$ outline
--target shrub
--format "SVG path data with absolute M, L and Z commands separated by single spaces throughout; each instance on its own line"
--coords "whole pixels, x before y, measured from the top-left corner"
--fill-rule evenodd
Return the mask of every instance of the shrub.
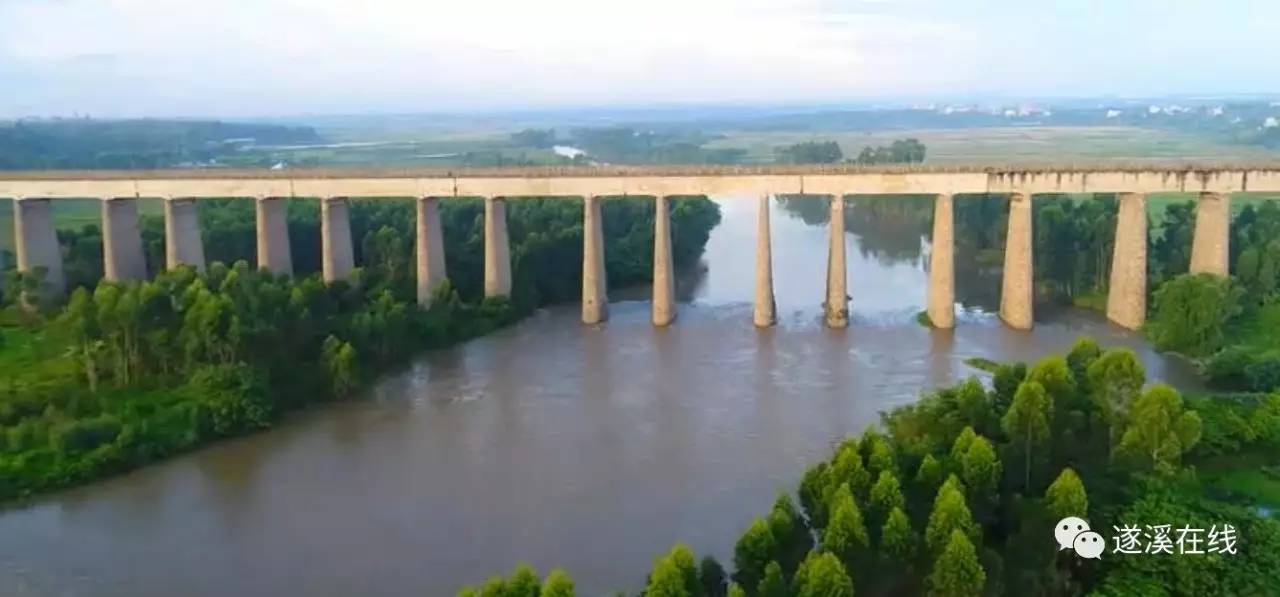
M 60 425 L 54 429 L 52 436 L 53 445 L 62 453 L 68 455 L 75 455 L 90 451 L 102 445 L 114 442 L 121 432 L 121 424 L 116 418 L 110 415 L 103 415 L 98 417 L 76 420 Z

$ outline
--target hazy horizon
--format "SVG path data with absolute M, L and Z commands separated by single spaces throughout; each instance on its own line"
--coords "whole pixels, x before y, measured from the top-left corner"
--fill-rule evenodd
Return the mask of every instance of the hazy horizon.
M 1088 0 L 1055 3 L 990 0 L 958 5 L 940 0 L 654 0 L 643 5 L 609 0 L 561 0 L 536 4 L 500 0 L 352 3 L 335 0 L 232 0 L 214 5 L 128 0 L 7 0 L 0 9 L 0 118 L 85 115 L 100 117 L 275 117 L 490 112 L 654 106 L 737 106 L 902 104 L 968 98 L 1225 96 L 1280 93 L 1262 88 L 1280 79 L 1280 62 L 1273 61 L 1266 41 L 1280 36 L 1280 5 L 1250 0 L 1200 2 L 1175 8 L 1153 0 L 1119 3 Z

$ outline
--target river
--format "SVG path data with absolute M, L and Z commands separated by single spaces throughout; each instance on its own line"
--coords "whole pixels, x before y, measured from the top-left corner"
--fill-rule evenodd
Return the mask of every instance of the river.
M 1040 310 L 1034 332 L 1009 331 L 992 314 L 1000 277 L 971 263 L 957 262 L 960 313 L 955 331 L 930 331 L 913 321 L 925 298 L 927 244 L 918 221 L 896 226 L 874 219 L 853 224 L 847 237 L 852 324 L 847 330 L 827 330 L 820 323 L 827 241 L 825 229 L 773 204 L 774 269 L 780 325 L 761 331 L 751 325 L 756 201 L 724 199 L 722 224 L 711 234 L 702 270 L 682 281 L 679 319 L 671 328 L 653 329 L 643 292 L 615 292 L 609 322 L 596 328 L 580 325 L 577 304 L 545 309 L 521 324 L 455 348 L 428 354 L 376 385 L 366 398 L 295 415 L 271 431 L 223 443 L 110 480 L 55 494 L 0 513 L 0 594 L 113 596 L 444 595 L 527 560 L 544 572 L 554 565 L 568 568 L 584 596 L 640 587 L 654 557 L 679 539 L 729 564 L 733 542 L 754 515 L 766 513 L 777 491 L 794 487 L 806 465 L 824 457 L 833 442 L 876 421 L 878 411 L 913 401 L 922 391 L 978 373 L 962 362 L 969 357 L 1029 360 L 1066 349 L 1079 334 L 1136 349 L 1151 376 L 1190 390 L 1198 385 L 1189 366 L 1154 352 L 1142 339 L 1082 310 Z

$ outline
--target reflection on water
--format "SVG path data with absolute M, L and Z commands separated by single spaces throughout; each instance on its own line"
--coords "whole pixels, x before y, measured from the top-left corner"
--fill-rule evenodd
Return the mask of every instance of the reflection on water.
M 830 443 L 875 421 L 878 411 L 915 400 L 920 391 L 974 374 L 965 358 L 1030 359 L 1065 348 L 1080 334 L 1136 349 L 1152 375 L 1185 387 L 1194 384 L 1188 369 L 1151 351 L 1140 338 L 1081 311 L 1046 312 L 1031 333 L 1003 328 L 987 303 L 960 296 L 966 310 L 954 332 L 923 329 L 912 318 L 924 305 L 927 218 L 853 212 L 848 245 L 853 326 L 831 331 L 820 324 L 827 241 L 826 227 L 807 224 L 803 214 L 775 205 L 773 227 L 779 327 L 756 331 L 750 323 L 754 265 L 755 201 L 724 200 L 724 219 L 708 244 L 704 270 L 684 281 L 687 300 L 674 327 L 653 329 L 645 300 L 614 303 L 607 325 L 581 326 L 576 305 L 547 309 L 517 326 L 453 349 L 433 352 L 371 389 L 368 399 L 310 411 L 269 432 L 219 445 L 115 479 L 63 493 L 0 514 L 0 595 L 441 595 L 526 560 L 542 569 L 563 564 L 574 574 L 584 595 L 639 587 L 654 555 L 681 539 L 728 562 L 733 542 L 752 516 L 766 510 L 778 489 L 793 487 L 805 464 L 822 457 Z

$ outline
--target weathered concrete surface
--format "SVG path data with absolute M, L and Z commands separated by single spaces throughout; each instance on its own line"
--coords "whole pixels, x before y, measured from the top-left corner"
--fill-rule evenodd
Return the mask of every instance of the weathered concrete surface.
M 930 259 L 927 304 L 927 314 L 932 325 L 937 328 L 946 329 L 953 328 L 955 323 L 954 305 L 955 301 L 954 286 L 954 222 L 953 199 L 950 194 L 939 194 L 935 200 L 932 241 Z
M 670 215 L 668 198 L 660 194 L 655 196 L 655 225 L 653 267 L 652 323 L 656 326 L 666 326 L 672 323 L 676 316 L 674 284 L 674 271 L 670 225 Z
M 1033 325 L 1033 248 L 1031 195 L 1015 193 L 1010 196 L 1007 234 L 1004 261 L 1000 316 L 1006 324 L 1015 329 L 1030 330 Z
M 181 265 L 190 265 L 203 272 L 206 264 L 196 202 L 189 198 L 166 199 L 164 204 L 165 222 L 166 267 L 173 270 Z
M 485 256 L 484 289 L 485 297 L 509 297 L 511 292 L 511 269 L 509 243 L 505 204 L 505 199 L 501 197 L 487 197 L 485 201 Z
M 18 199 L 13 202 L 14 210 L 15 242 L 17 267 L 20 272 L 31 272 L 39 268 L 44 269 L 44 290 L 54 297 L 65 293 L 65 278 L 62 257 L 53 221 L 51 202 L 45 199 Z
M 433 197 L 419 197 L 416 203 L 416 239 L 415 243 L 416 257 L 417 298 L 420 305 L 426 309 L 430 306 L 436 291 L 447 277 L 442 228 L 439 212 L 438 199 Z
M 588 324 L 596 324 L 605 321 L 608 315 L 607 280 L 605 265 L 605 250 L 601 212 L 601 198 L 593 196 L 584 197 L 584 222 L 583 226 L 584 252 L 582 279 L 582 322 Z
M 145 280 L 147 276 L 146 265 L 138 223 L 136 198 L 107 198 L 102 201 L 101 210 L 103 237 L 104 278 L 109 281 Z
M 1226 277 L 1229 271 L 1229 255 L 1230 195 L 1218 193 L 1202 193 L 1197 203 L 1193 243 L 1190 264 L 1190 273 L 1209 273 Z
M 255 204 L 256 219 L 257 261 L 258 267 L 276 274 L 292 275 L 293 269 L 287 221 L 286 200 L 278 197 L 259 197 Z
M 1110 321 L 1131 330 L 1138 330 L 1145 321 L 1147 302 L 1147 245 L 1148 229 L 1145 195 L 1140 193 L 1123 193 L 1118 196 L 1119 208 L 1117 216 L 1114 248 L 1107 306 L 1107 316 Z
M 845 203 L 845 195 L 836 193 L 830 199 L 829 246 L 826 297 L 823 305 L 825 323 L 832 328 L 843 328 L 848 326 L 848 305 L 844 207 Z
M 326 283 L 349 280 L 355 266 L 349 216 L 349 206 L 345 197 L 328 197 L 321 199 L 322 256 L 322 276 Z
M 773 276 L 771 252 L 770 205 L 770 195 L 761 195 L 758 200 L 755 286 L 755 299 L 753 313 L 753 324 L 758 327 L 769 327 L 776 324 L 776 307 L 773 284 Z
M 936 194 L 964 193 L 1157 192 L 1280 192 L 1280 164 L 1152 164 L 1124 165 L 1101 163 L 1093 165 L 1003 166 L 893 166 L 819 165 L 606 167 L 452 169 L 310 170 L 213 170 L 0 172 L 0 196 L 68 198 L 115 196 L 154 197 L 186 196 L 248 197 L 272 196 L 291 197 L 354 196 L 368 197 L 477 196 L 547 196 L 693 194 L 752 196 L 768 193 L 849 194 L 871 193 Z

